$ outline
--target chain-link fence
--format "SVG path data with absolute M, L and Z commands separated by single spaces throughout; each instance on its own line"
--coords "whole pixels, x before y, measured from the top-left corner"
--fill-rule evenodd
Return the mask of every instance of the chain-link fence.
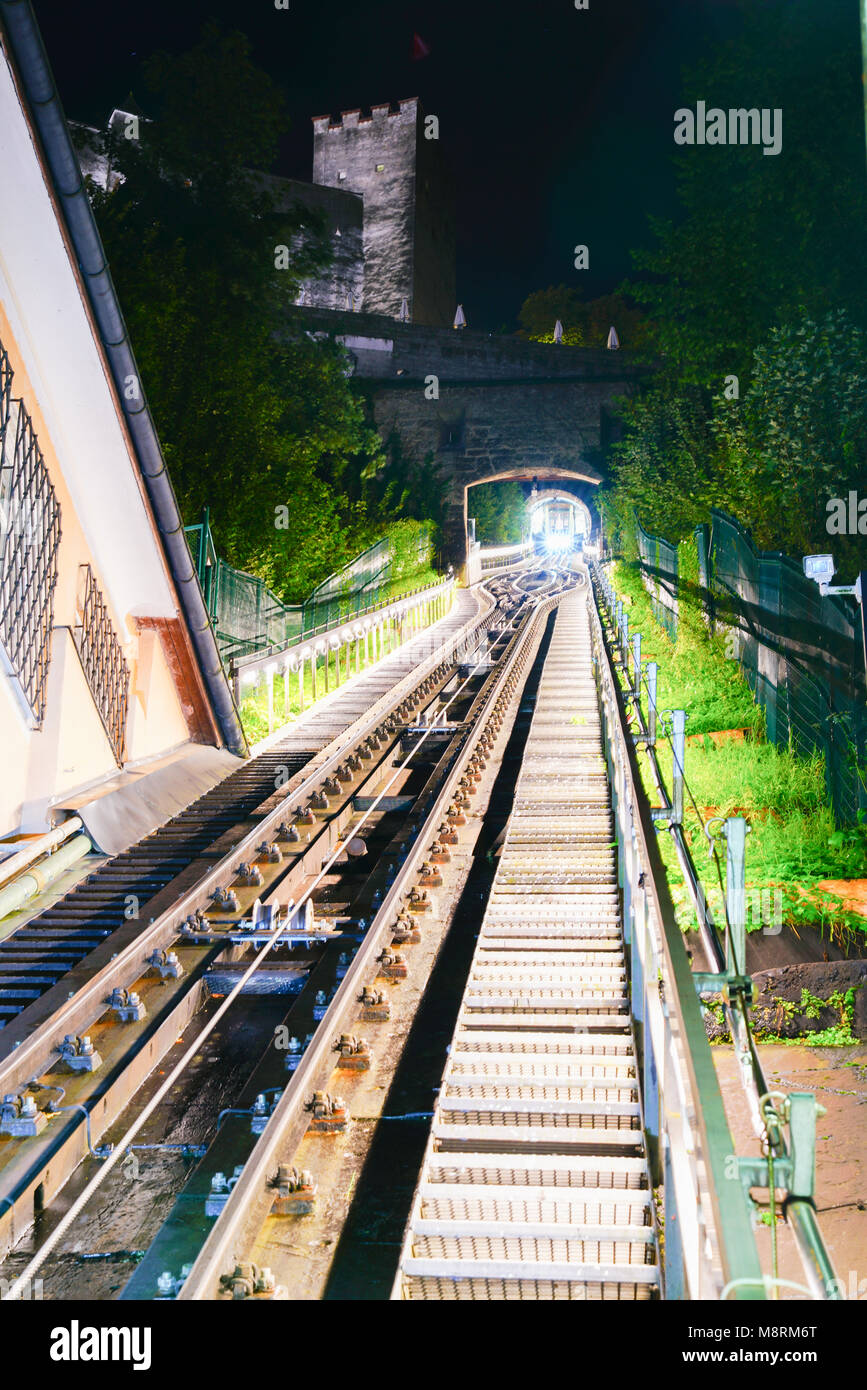
M 654 616 L 673 641 L 677 641 L 678 617 L 678 566 L 677 547 L 660 537 L 650 535 L 645 532 L 636 518 L 636 528 L 643 580 L 650 595 Z
M 853 598 L 821 594 L 817 583 L 806 577 L 799 562 L 779 553 L 757 552 L 745 530 L 734 518 L 713 509 L 710 523 L 698 527 L 694 535 L 698 562 L 698 593 L 685 594 L 681 577 L 681 600 L 699 604 L 712 630 L 725 635 L 727 653 L 739 663 L 756 700 L 765 713 L 768 741 L 808 754 L 817 749 L 824 757 L 828 795 L 838 823 L 851 822 L 867 804 L 865 757 L 867 742 L 864 659 L 859 606 Z M 660 596 L 654 611 L 668 632 L 676 635 L 677 554 L 670 544 L 639 530 L 639 547 L 645 583 L 659 586 L 660 595 L 670 593 L 673 552 L 674 632 L 666 616 L 672 610 Z
M 433 526 L 423 524 L 412 528 L 403 544 L 397 544 L 392 536 L 381 540 L 319 585 L 303 605 L 285 605 L 260 578 L 230 566 L 216 555 L 206 508 L 200 522 L 185 529 L 223 662 L 227 667 L 232 659 L 270 648 L 281 650 L 302 637 L 328 628 L 367 611 L 384 601 L 397 581 L 431 565 L 433 553 Z

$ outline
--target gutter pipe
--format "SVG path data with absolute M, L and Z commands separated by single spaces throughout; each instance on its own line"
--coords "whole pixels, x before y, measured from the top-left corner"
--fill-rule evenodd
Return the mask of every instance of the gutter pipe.
M 174 581 L 208 695 L 227 749 L 242 757 L 249 749 L 224 672 L 155 428 L 143 390 L 127 330 L 40 33 L 29 0 L 0 0 L 0 11 L 7 40 L 41 142 L 45 165 L 80 269 L 93 317 L 132 441 L 135 454 L 162 541 L 165 556 Z M 138 400 L 128 401 L 124 392 L 132 377 L 138 385 Z

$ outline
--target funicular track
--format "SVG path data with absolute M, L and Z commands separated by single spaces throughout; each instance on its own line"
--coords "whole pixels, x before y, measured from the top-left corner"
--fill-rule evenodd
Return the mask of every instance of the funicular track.
M 385 742 L 400 728 L 403 748 L 422 746 L 480 670 L 461 724 L 443 731 L 450 753 L 440 757 L 405 830 L 393 841 L 389 870 L 371 901 L 372 919 L 344 935 L 355 948 L 315 1026 L 249 1141 L 213 1142 L 177 1207 L 120 1297 L 194 1299 L 324 1297 L 333 1255 L 323 1254 L 315 1279 L 284 1256 L 306 1246 L 332 1246 L 335 1228 L 314 1221 L 318 1205 L 345 1220 L 368 1147 L 348 1140 L 359 1103 L 362 1127 L 376 1124 L 417 1002 L 454 909 L 453 874 L 465 873 L 484 820 L 495 769 L 517 715 L 529 666 L 539 651 L 533 708 L 499 863 L 478 920 L 480 929 L 445 1066 L 391 1296 L 411 1300 L 646 1300 L 656 1298 L 761 1298 L 780 1281 L 762 1274 L 750 1228 L 750 1186 L 763 1186 L 762 1160 L 735 1160 L 686 952 L 673 911 L 652 827 L 671 807 L 652 812 L 639 794 L 635 757 L 607 643 L 586 575 L 554 570 L 537 585 L 525 575 L 488 582 L 505 612 L 496 642 L 487 616 L 466 633 L 447 687 L 409 729 L 406 718 L 446 676 L 442 661 L 422 693 L 397 705 L 395 720 L 376 729 Z M 226 920 L 222 941 L 237 943 L 243 977 L 203 1029 L 203 1040 L 272 948 L 317 935 L 301 926 L 294 896 L 271 889 L 249 922 Z M 15 1298 L 196 1053 L 195 1039 L 24 1271 L 6 1296 Z M 774 1110 L 777 1173 L 797 1211 L 803 1171 L 779 1134 L 789 1111 Z M 806 1296 L 833 1297 L 821 1235 L 812 1232 L 808 1253 L 819 1273 Z M 312 822 L 309 777 L 285 801 L 283 826 Z M 206 1203 L 207 1185 L 227 1155 L 241 1158 L 230 1187 Z M 341 850 L 339 824 L 318 876 L 299 881 L 306 904 Z M 400 1021 L 396 1032 L 380 983 L 390 984 Z M 401 774 L 388 774 L 372 810 Z M 409 989 L 398 945 L 409 949 Z M 175 1252 L 179 1264 L 167 1270 L 163 1252 Z M 740 1163 L 741 1182 L 722 1181 Z M 203 1209 L 189 1227 L 190 1200 Z
M 286 885 L 322 882 L 341 852 L 341 828 L 358 820 L 352 809 L 357 793 L 395 781 L 389 770 L 412 722 L 433 750 L 432 785 L 449 770 L 472 725 L 449 727 L 445 710 L 460 710 L 496 676 L 487 654 L 502 630 L 501 652 L 511 639 L 511 618 L 524 598 L 508 581 L 499 580 L 473 595 L 460 595 L 452 616 L 437 627 L 435 645 L 428 631 L 311 714 L 303 733 L 288 735 L 159 832 L 97 871 L 94 877 L 10 939 L 21 952 L 42 952 L 54 970 L 31 974 L 41 987 L 0 1034 L 0 1078 L 4 1095 L 35 1093 L 41 1111 L 48 1093 L 75 1112 L 70 1119 L 48 1104 L 49 1131 L 1 1146 L 12 1162 L 1 1172 L 5 1249 L 32 1220 L 32 1203 L 49 1201 L 88 1150 L 127 1102 L 156 1056 L 146 1021 L 103 1028 L 112 990 L 144 987 L 149 1009 L 157 987 L 182 988 L 169 971 L 148 970 L 156 954 L 164 959 L 175 945 L 186 970 L 192 961 L 201 973 L 206 959 L 245 959 L 263 940 L 252 904 L 270 891 L 277 906 L 264 915 L 268 944 L 308 955 L 318 945 L 334 963 L 332 941 L 341 939 L 351 950 L 365 931 L 363 919 L 335 933 L 332 922 L 317 924 L 309 887 L 302 892 L 307 912 L 286 915 Z M 112 1071 L 104 1082 L 87 1074 L 56 1076 L 58 1049 L 64 1037 L 95 1026 L 97 1042 L 108 1046 Z M 126 894 L 138 886 L 148 910 L 148 925 L 111 923 Z M 168 1017 L 157 1042 L 158 1049 L 190 1016 L 189 1007 Z M 51 1187 L 43 1168 L 53 1153 Z M 406 767 L 413 763 L 412 738 Z M 121 1079 L 128 1062 L 131 1080 Z M 118 1042 L 127 1027 L 129 1042 Z
M 623 947 L 613 832 L 596 690 L 593 678 L 585 588 L 563 599 L 557 611 L 505 843 L 481 928 L 436 1108 L 393 1297 L 413 1299 L 647 1299 L 658 1291 L 655 1237 Z
M 28 1029 L 38 1020 L 32 1004 L 125 923 L 128 903 L 136 902 L 136 920 L 154 921 L 166 903 L 179 895 L 166 889 L 186 886 L 209 859 L 212 865 L 220 859 L 227 839 L 239 838 L 257 818 L 254 814 L 274 799 L 276 785 L 287 785 L 325 749 L 341 738 L 368 710 L 381 706 L 414 663 L 429 652 L 429 640 L 419 637 L 310 710 L 297 731 L 292 730 L 266 751 L 242 764 L 225 779 L 148 836 L 93 870 L 83 881 L 0 943 L 0 1030 L 26 1009 L 31 1010 L 21 1024 Z M 461 592 L 450 615 L 439 625 L 438 638 L 444 648 L 475 614 L 476 604 L 471 594 Z M 0 1057 L 11 1034 L 0 1034 Z M 383 720 L 390 712 L 387 702 L 382 711 Z M 38 1011 L 39 1021 L 47 1016 L 44 1009 Z M 23 1035 L 15 1029 L 16 1042 Z

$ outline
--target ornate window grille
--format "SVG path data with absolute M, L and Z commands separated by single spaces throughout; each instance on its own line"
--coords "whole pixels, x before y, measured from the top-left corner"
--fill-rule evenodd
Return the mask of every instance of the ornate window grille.
M 26 703 L 35 726 L 40 727 L 44 718 L 55 590 L 58 571 L 58 550 L 61 536 L 60 507 L 33 430 L 32 421 L 22 402 L 11 397 L 12 375 L 6 352 L 0 343 L 0 641 L 9 671 Z
M 79 620 L 74 627 L 74 639 L 86 678 L 118 763 L 123 763 L 126 723 L 129 697 L 130 671 L 90 564 L 80 566 L 81 579 L 78 606 Z

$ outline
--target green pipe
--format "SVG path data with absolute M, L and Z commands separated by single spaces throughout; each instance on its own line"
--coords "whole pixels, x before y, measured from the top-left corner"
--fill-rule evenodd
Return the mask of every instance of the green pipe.
M 38 865 L 29 869 L 0 890 L 0 920 L 16 911 L 54 882 L 72 865 L 91 851 L 93 847 L 87 835 L 77 835 Z

